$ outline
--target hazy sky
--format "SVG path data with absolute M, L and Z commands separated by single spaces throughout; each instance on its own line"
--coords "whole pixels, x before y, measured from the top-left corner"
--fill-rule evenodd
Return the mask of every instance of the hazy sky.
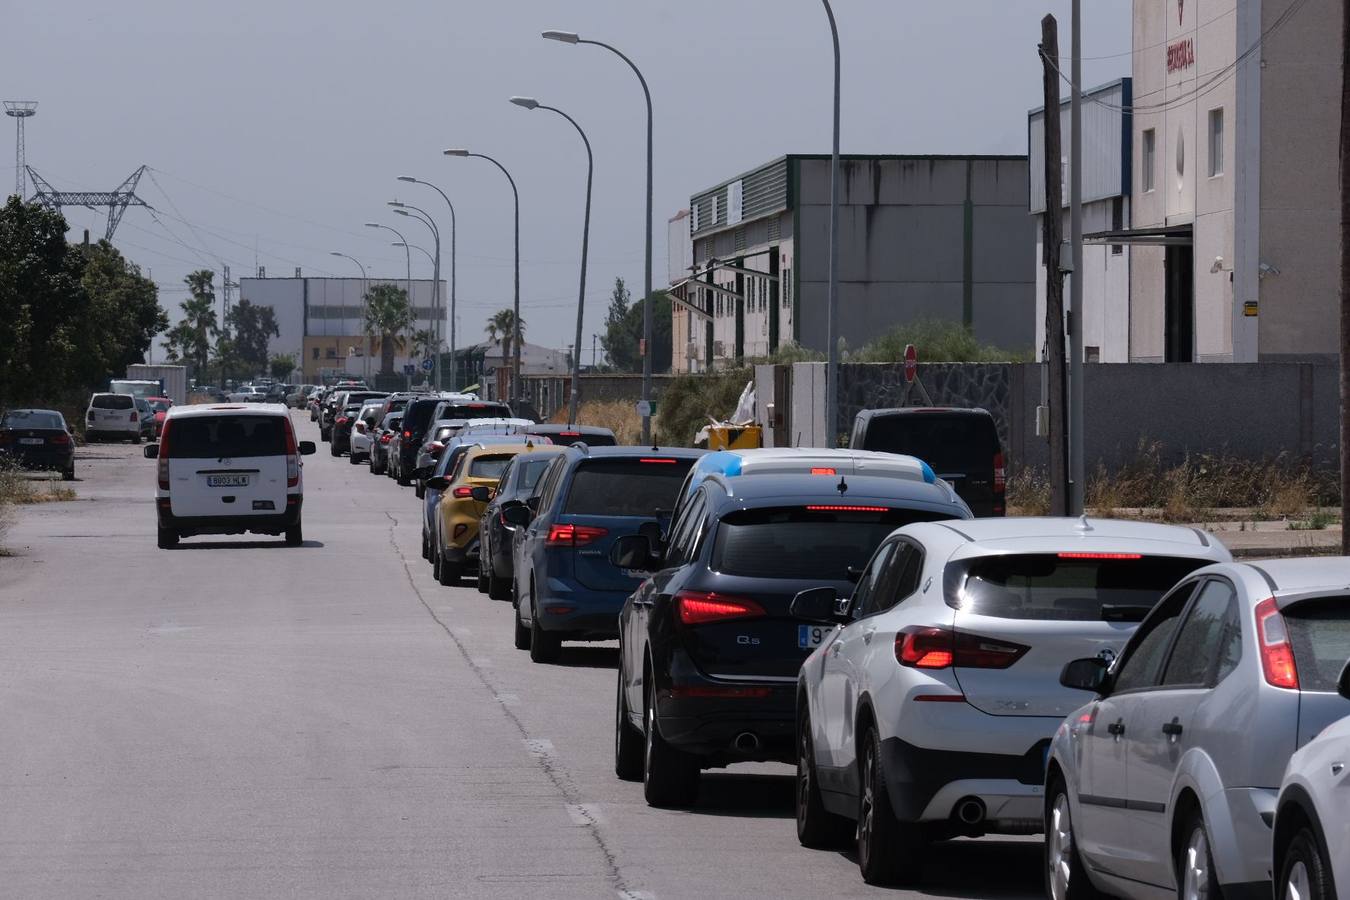
M 436 214 L 446 237 L 444 269 L 449 277 L 448 214 L 430 189 L 393 180 L 402 173 L 437 182 L 455 201 L 459 220 L 459 318 L 461 341 L 481 339 L 486 318 L 511 301 L 511 213 L 509 185 L 485 160 L 442 158 L 444 147 L 462 146 L 498 157 L 515 175 L 521 194 L 522 311 L 529 340 L 558 348 L 572 342 L 586 162 L 579 138 L 560 116 L 508 105 L 512 94 L 532 95 L 573 115 L 591 137 L 597 165 L 585 334 L 599 332 L 613 278 L 620 274 L 637 296 L 642 281 L 643 107 L 639 85 L 621 61 L 600 48 L 544 42 L 541 29 L 566 29 L 619 46 L 638 63 L 650 83 L 656 111 L 655 283 L 664 283 L 666 222 L 693 193 L 785 153 L 828 153 L 830 137 L 830 47 L 827 21 L 818 0 L 389 0 L 380 4 L 347 0 L 145 0 L 38 2 L 7 3 L 5 50 L 0 56 L 0 98 L 38 100 L 38 115 L 28 121 L 27 162 L 59 189 L 111 189 L 143 162 L 155 171 L 138 192 L 159 211 L 163 228 L 145 210 L 129 209 L 114 241 L 161 284 L 161 303 L 176 317 L 185 272 L 224 261 L 237 278 L 264 264 L 270 274 L 359 274 L 330 249 L 358 256 L 375 276 L 402 276 L 404 254 L 364 221 L 384 221 L 431 248 L 428 229 L 385 210 L 389 198 L 414 203 Z M 1039 19 L 1048 11 L 1059 17 L 1063 52 L 1068 53 L 1069 0 L 834 0 L 843 53 L 842 144 L 845 153 L 1026 153 L 1026 110 L 1040 104 Z M 1131 0 L 1088 0 L 1083 30 L 1088 86 L 1129 73 Z M 12 120 L 3 120 L 0 191 L 12 191 Z M 68 209 L 72 227 L 103 233 L 103 216 L 84 209 Z M 414 274 L 430 275 L 424 257 Z

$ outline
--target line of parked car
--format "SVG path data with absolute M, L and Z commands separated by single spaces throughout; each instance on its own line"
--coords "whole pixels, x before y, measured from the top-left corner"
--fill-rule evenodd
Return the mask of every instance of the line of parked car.
M 853 442 L 926 444 L 933 466 L 913 455 L 864 449 L 720 451 L 618 446 L 602 430 L 528 424 L 455 395 L 367 397 L 355 386 L 316 410 L 336 449 L 421 491 L 424 556 L 443 586 L 472 576 L 479 591 L 512 603 L 514 642 L 537 663 L 555 662 L 565 641 L 619 640 L 613 762 L 618 778 L 641 782 L 652 806 L 694 807 L 702 771 L 745 761 L 777 761 L 796 765 L 796 827 L 803 846 L 854 849 L 863 878 L 877 884 L 916 883 L 930 843 L 955 837 L 1045 833 L 1044 872 L 1048 897 L 1257 897 L 1332 898 L 1350 874 L 1350 559 L 1237 563 L 1214 535 L 1192 528 L 1115 520 L 1004 517 L 1002 450 L 981 416 L 964 411 L 870 411 L 859 417 Z M 342 417 L 353 422 L 351 436 L 337 438 Z

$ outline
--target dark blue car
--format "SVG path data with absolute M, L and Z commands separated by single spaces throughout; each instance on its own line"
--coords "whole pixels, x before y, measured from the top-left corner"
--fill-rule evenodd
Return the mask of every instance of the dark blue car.
M 516 527 L 513 540 L 514 562 L 515 645 L 529 651 L 534 662 L 551 662 L 557 659 L 562 640 L 587 641 L 612 639 L 618 637 L 618 614 L 628 596 L 641 584 L 641 578 L 610 563 L 610 548 L 619 537 L 645 532 L 656 538 L 667 523 L 685 476 L 702 450 L 626 447 L 589 447 L 579 443 L 562 452 L 540 479 L 531 498 L 503 509 L 504 518 Z

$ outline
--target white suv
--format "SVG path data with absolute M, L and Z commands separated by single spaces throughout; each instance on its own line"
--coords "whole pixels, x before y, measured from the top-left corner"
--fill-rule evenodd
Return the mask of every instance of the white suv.
M 199 534 L 236 534 L 248 532 L 285 536 L 287 545 L 301 545 L 303 488 L 301 456 L 315 453 L 315 445 L 308 441 L 298 442 L 285 406 L 266 404 L 248 404 L 173 406 L 165 417 L 160 441 L 145 448 L 145 457 L 158 460 L 156 500 L 159 548 L 174 547 L 181 537 Z
M 92 395 L 86 413 L 85 437 L 89 442 L 97 439 L 130 440 L 134 443 L 140 443 L 142 435 L 141 415 L 137 408 L 136 399 L 130 395 L 111 393 L 97 393 Z
M 1085 518 L 1079 519 L 988 519 L 910 524 L 889 535 L 864 568 L 850 601 L 836 601 L 832 587 L 805 591 L 792 604 L 795 618 L 843 625 L 803 663 L 798 680 L 797 745 L 797 824 L 804 846 L 831 846 L 853 833 L 863 877 L 872 884 L 916 879 L 927 842 L 963 835 L 1039 833 L 1042 829 L 1043 779 L 1051 740 L 1064 716 L 1092 695 L 1060 686 L 1061 668 L 1076 657 L 1116 654 L 1154 604 L 1181 578 L 1205 564 L 1231 558 L 1217 539 L 1195 529 Z

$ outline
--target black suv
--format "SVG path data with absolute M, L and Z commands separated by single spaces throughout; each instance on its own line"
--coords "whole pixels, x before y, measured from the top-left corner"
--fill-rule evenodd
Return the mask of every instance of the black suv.
M 643 534 L 619 538 L 609 559 L 623 571 L 654 571 L 623 606 L 619 620 L 621 646 L 616 707 L 615 771 L 621 779 L 643 779 L 646 799 L 653 806 L 684 806 L 694 803 L 701 769 L 745 761 L 793 761 L 797 673 L 804 659 L 832 633 L 832 627 L 792 616 L 789 608 L 798 592 L 832 586 L 841 596 L 851 593 L 853 578 L 888 534 L 909 522 L 969 518 L 971 513 L 947 484 L 891 477 L 796 474 L 711 475 L 703 481 L 683 508 L 660 547 Z

